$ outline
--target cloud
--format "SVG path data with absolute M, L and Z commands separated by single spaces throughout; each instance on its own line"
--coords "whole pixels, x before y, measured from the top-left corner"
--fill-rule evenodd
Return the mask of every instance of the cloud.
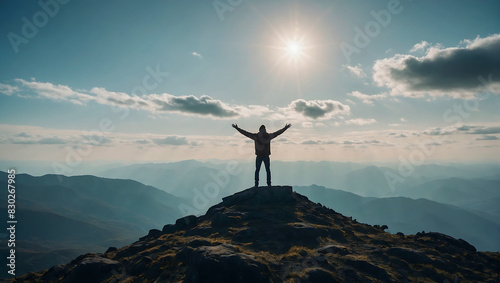
M 237 117 L 258 117 L 270 120 L 298 120 L 311 119 L 326 120 L 337 116 L 350 115 L 350 106 L 334 100 L 307 100 L 301 99 L 295 100 L 285 107 L 279 107 L 264 105 L 240 105 L 230 104 L 203 94 L 198 97 L 193 95 L 177 96 L 166 93 L 158 94 L 149 94 L 140 96 L 132 95 L 122 92 L 113 92 L 101 87 L 94 87 L 89 91 L 82 90 L 76 91 L 67 86 L 33 81 L 28 81 L 21 79 L 15 79 L 16 85 L 11 85 L 3 89 L 12 89 L 13 94 L 23 97 L 32 97 L 50 99 L 56 101 L 65 101 L 80 105 L 85 105 L 92 103 L 130 109 L 146 111 L 159 115 L 167 113 L 173 113 L 182 115 L 208 117 L 214 119 L 233 119 Z
M 186 138 L 184 137 L 171 136 L 167 136 L 167 137 L 160 139 L 153 139 L 153 142 L 157 144 L 158 145 L 187 145 L 188 143 Z
M 434 136 L 440 136 L 453 134 L 456 130 L 457 129 L 449 128 L 443 129 L 438 127 L 438 128 L 431 129 L 423 131 L 422 134 L 424 134 Z
M 199 58 L 203 58 L 202 55 L 196 52 L 195 52 L 190 53 L 194 56 L 198 57 Z
M 362 70 L 361 65 L 361 64 L 356 65 L 358 66 L 343 65 L 343 67 L 347 69 L 353 74 L 356 76 L 361 78 L 366 77 L 366 73 Z
M 194 96 L 175 96 L 168 94 L 164 94 L 160 95 L 149 95 L 148 100 L 154 104 L 157 111 L 184 113 L 199 115 L 209 115 L 209 116 L 222 118 L 227 117 L 234 117 L 239 115 L 239 113 L 223 102 L 212 98 L 210 96 L 204 95 L 198 98 Z
M 138 140 L 134 141 L 134 143 L 139 144 L 149 144 L 150 142 L 149 140 L 141 139 L 143 140 Z
M 2 93 L 6 95 L 11 95 L 19 91 L 19 88 L 17 86 L 13 86 L 5 84 L 0 83 L 0 93 Z
M 345 124 L 348 125 L 367 125 L 372 124 L 377 122 L 376 120 L 372 118 L 368 119 L 360 118 L 355 118 L 357 119 L 352 119 L 345 121 Z
M 338 101 L 330 100 L 309 100 L 299 99 L 291 102 L 289 106 L 287 107 L 289 111 L 295 112 L 300 114 L 306 118 L 315 119 L 329 119 L 335 116 L 342 115 L 350 115 L 350 106 L 342 104 Z
M 17 134 L 16 133 L 15 137 L 20 137 L 27 138 L 31 137 L 31 135 L 25 132 L 21 132 Z
M 82 105 L 90 101 L 95 100 L 95 97 L 90 95 L 74 91 L 67 86 L 63 85 L 57 85 L 50 83 L 45 83 L 33 81 L 28 81 L 21 79 L 14 80 L 18 82 L 23 86 L 24 86 L 33 91 L 35 96 L 39 96 L 50 99 L 55 100 L 62 101 L 66 101 Z M 20 92 L 20 88 L 16 90 Z M 24 95 L 30 95 L 22 93 Z
M 479 125 L 480 124 L 472 125 L 464 125 L 460 124 L 458 125 L 453 125 L 448 127 L 442 128 L 438 127 L 425 130 L 420 133 L 427 135 L 436 136 L 440 136 L 456 134 L 462 134 L 483 135 L 500 134 L 500 126 L 496 126 L 499 124 Z
M 15 144 L 31 144 L 52 145 L 64 144 L 68 143 L 64 140 L 57 137 L 43 137 L 41 138 L 24 138 L 18 139 L 16 138 L 10 139 L 10 143 Z
M 500 93 L 500 46 L 500 33 L 484 38 L 477 38 L 471 41 L 466 39 L 466 47 L 457 47 L 443 48 L 439 46 L 430 47 L 425 55 L 421 57 L 399 54 L 389 58 L 377 60 L 373 67 L 373 78 L 377 85 L 390 88 L 390 94 L 395 96 L 422 97 L 428 95 L 435 97 L 447 95 L 456 98 L 473 98 L 476 93 L 488 91 L 494 93 Z
M 373 95 L 364 94 L 358 91 L 354 91 L 350 93 L 347 95 L 355 97 L 359 99 L 364 103 L 367 104 L 373 104 L 373 100 L 380 100 L 385 98 L 389 95 L 386 93 L 384 93 Z
M 499 134 L 500 132 L 500 127 L 484 127 L 480 128 L 476 127 L 469 127 L 469 130 L 474 129 L 471 131 L 467 133 L 470 134 L 482 134 L 486 135 L 491 134 Z
M 305 140 L 307 141 L 303 141 L 302 144 L 307 145 L 316 145 L 320 143 L 318 141 L 310 140 Z
M 411 52 L 415 52 L 420 50 L 425 51 L 425 50 L 430 44 L 426 41 L 422 41 L 419 43 L 415 44 L 411 50 L 409 51 Z
M 483 135 L 482 137 L 478 138 L 475 139 L 477 140 L 498 140 L 499 138 L 495 136 L 491 135 Z

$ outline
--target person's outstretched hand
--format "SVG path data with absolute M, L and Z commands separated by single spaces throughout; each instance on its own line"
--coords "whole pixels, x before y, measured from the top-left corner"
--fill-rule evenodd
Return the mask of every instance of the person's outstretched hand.
M 291 127 L 293 125 L 289 124 L 286 124 L 285 127 L 287 129 Z
M 238 129 L 238 128 L 237 124 L 232 124 L 232 127 L 236 129 Z

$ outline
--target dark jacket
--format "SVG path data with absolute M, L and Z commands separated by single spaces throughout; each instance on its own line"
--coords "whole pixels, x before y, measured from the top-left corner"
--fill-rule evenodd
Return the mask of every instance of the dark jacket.
M 240 133 L 244 135 L 253 140 L 254 140 L 255 148 L 255 154 L 259 156 L 267 156 L 271 154 L 270 145 L 271 140 L 283 133 L 287 128 L 288 127 L 285 127 L 273 133 L 260 133 L 262 132 L 256 133 L 251 133 L 244 130 L 240 128 L 236 128 Z

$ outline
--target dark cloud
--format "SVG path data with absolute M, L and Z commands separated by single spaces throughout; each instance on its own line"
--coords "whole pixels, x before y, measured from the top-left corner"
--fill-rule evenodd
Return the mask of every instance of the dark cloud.
M 491 135 L 483 135 L 482 137 L 475 139 L 478 140 L 498 140 L 499 138 L 495 136 Z
M 81 137 L 85 139 L 89 143 L 93 145 L 98 145 L 109 144 L 113 141 L 111 139 L 107 138 L 102 135 L 97 135 L 97 134 L 95 135 L 82 135 Z
M 66 141 L 63 140 L 57 137 L 43 137 L 45 138 L 33 139 L 11 139 L 12 144 L 38 144 L 49 145 L 66 144 Z
M 297 99 L 299 100 L 292 101 L 290 105 L 291 109 L 298 113 L 300 113 L 306 117 L 314 119 L 323 118 L 330 118 L 335 115 L 340 114 L 349 114 L 350 110 L 349 106 L 333 100 L 311 100 L 307 101 L 302 99 Z
M 384 85 L 396 90 L 401 95 L 415 95 L 411 92 L 424 92 L 438 96 L 444 93 L 459 93 L 472 95 L 482 83 L 477 77 L 481 76 L 489 82 L 482 88 L 500 84 L 500 33 L 486 38 L 478 38 L 472 41 L 468 41 L 466 47 L 447 48 L 441 49 L 437 47 L 432 48 L 424 57 L 417 57 L 410 55 L 398 55 L 394 57 L 377 61 L 374 66 L 374 79 L 380 85 Z
M 16 134 L 15 137 L 22 137 L 26 138 L 31 137 L 31 135 L 25 132 L 23 132 Z
M 316 145 L 320 143 L 318 141 L 310 140 L 306 140 L 308 141 L 303 141 L 302 144 L 309 145 Z
M 500 132 L 500 127 L 485 127 L 483 128 L 477 128 L 470 132 L 467 133 L 472 134 L 482 134 L 486 135 L 491 134 L 499 134 Z
M 448 135 L 449 135 L 452 133 L 448 130 L 444 130 L 440 128 L 436 128 L 432 130 L 429 130 L 422 132 L 423 134 L 435 136 Z
M 187 139 L 184 137 L 170 136 L 168 136 L 162 139 L 153 139 L 153 142 L 157 144 L 158 145 L 184 145 L 188 144 Z
M 158 99 L 153 100 L 154 103 L 160 106 L 159 110 L 164 111 L 172 111 L 195 114 L 202 115 L 209 115 L 222 118 L 238 116 L 239 114 L 235 111 L 231 109 L 222 102 L 205 95 L 203 95 L 199 98 L 192 96 L 182 96 L 178 97 L 174 96 L 168 96 L 166 100 Z

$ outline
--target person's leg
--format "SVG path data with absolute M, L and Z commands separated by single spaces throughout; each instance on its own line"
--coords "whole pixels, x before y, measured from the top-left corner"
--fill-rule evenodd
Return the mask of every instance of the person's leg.
M 260 156 L 256 156 L 256 162 L 255 179 L 255 187 L 258 187 L 259 179 L 259 174 L 261 166 L 262 161 L 263 161 L 261 157 Z
M 270 162 L 270 158 L 271 157 L 267 156 L 263 159 L 264 162 L 267 175 L 267 185 L 270 186 L 271 186 L 271 179 Z

